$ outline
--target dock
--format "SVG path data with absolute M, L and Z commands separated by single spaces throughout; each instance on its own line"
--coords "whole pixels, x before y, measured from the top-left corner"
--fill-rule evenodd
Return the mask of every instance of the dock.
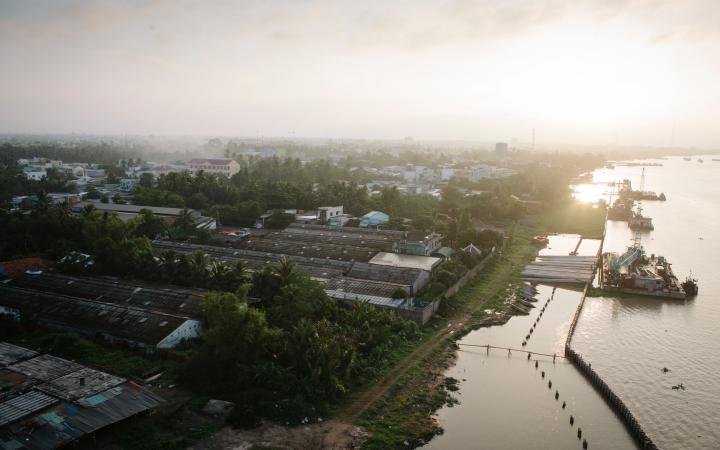
M 567 256 L 538 256 L 535 261 L 526 266 L 521 274 L 522 278 L 526 281 L 537 283 L 565 283 L 582 284 L 591 283 L 594 278 L 597 265 L 597 257 L 593 256 L 578 256 L 571 255 Z

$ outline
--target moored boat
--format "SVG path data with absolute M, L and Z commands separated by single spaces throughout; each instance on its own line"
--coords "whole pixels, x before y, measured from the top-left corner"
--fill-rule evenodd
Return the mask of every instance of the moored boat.
M 664 256 L 646 255 L 643 247 L 636 243 L 621 255 L 614 253 L 603 253 L 603 290 L 648 296 L 683 299 L 696 295 L 698 290 L 697 285 L 697 280 L 689 277 L 681 284 L 673 273 L 672 266 Z

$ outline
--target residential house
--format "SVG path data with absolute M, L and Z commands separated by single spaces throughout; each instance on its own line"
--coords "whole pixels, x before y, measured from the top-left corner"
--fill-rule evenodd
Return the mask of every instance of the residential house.
M 47 176 L 47 172 L 45 168 L 43 168 L 32 166 L 25 166 L 22 170 L 27 179 L 39 181 L 43 178 Z
M 429 256 L 441 247 L 442 236 L 437 233 L 414 230 L 406 232 L 406 237 L 395 244 L 393 250 L 394 252 L 402 254 L 424 256 Z
M 322 224 L 328 223 L 329 220 L 335 217 L 343 215 L 343 205 L 333 207 L 329 206 L 319 207 L 318 209 L 318 213 L 317 220 Z
M 377 211 L 371 211 L 360 218 L 359 227 L 376 227 L 387 224 L 389 221 L 389 216 L 383 212 Z

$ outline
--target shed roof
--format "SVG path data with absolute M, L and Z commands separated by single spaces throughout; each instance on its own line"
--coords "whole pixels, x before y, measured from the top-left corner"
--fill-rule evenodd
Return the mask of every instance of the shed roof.
M 47 354 L 44 354 L 10 366 L 9 369 L 13 371 L 18 372 L 41 381 L 49 381 L 66 375 L 76 371 L 80 370 L 83 366 L 74 362 Z
M 443 257 L 448 258 L 454 254 L 454 250 L 452 248 L 448 247 L 440 247 L 440 248 L 436 250 L 433 254 L 438 254 L 442 256 Z
M 133 342 L 154 345 L 158 343 L 187 320 L 177 316 L 155 312 L 129 306 L 124 306 L 31 290 L 0 284 L 0 305 L 19 310 L 21 314 L 36 321 L 40 325 L 50 329 L 65 330 L 72 330 L 88 335 L 104 335 Z
M 163 400 L 147 389 L 132 382 L 126 382 L 118 386 L 72 403 L 63 401 L 39 408 L 44 397 L 36 396 L 37 407 L 32 408 L 33 412 L 15 419 L 14 423 L 0 426 L 0 442 L 3 449 L 55 449 L 103 428 L 158 406 Z
M 38 275 L 25 275 L 12 281 L 10 285 L 30 289 L 51 292 L 81 298 L 117 304 L 134 306 L 142 309 L 185 317 L 199 318 L 202 314 L 201 308 L 204 292 L 199 290 L 175 287 L 150 287 L 133 283 L 128 283 L 121 280 L 109 277 L 75 277 L 46 272 Z
M 0 342 L 0 367 L 4 367 L 11 364 L 27 359 L 31 358 L 38 355 L 38 353 L 29 349 L 4 342 Z
M 16 277 L 21 275 L 28 271 L 39 271 L 46 270 L 54 265 L 53 261 L 41 258 L 33 257 L 28 258 L 24 258 L 0 262 L 0 274 L 5 274 L 10 277 Z
M 37 388 L 56 397 L 68 400 L 75 400 L 91 396 L 116 386 L 127 380 L 110 374 L 82 366 L 79 370 L 72 372 L 43 384 Z
M 72 207 L 73 211 L 81 211 L 85 206 L 90 205 L 94 206 L 96 210 L 101 211 L 124 213 L 131 213 L 138 214 L 141 210 L 146 209 L 151 210 L 154 214 L 164 216 L 179 216 L 184 208 L 161 207 L 142 205 L 120 204 L 82 201 L 84 202 L 79 202 Z M 196 211 L 189 209 L 189 213 L 200 215 Z
M 57 399 L 38 391 L 31 391 L 6 401 L 0 404 L 0 427 L 42 410 L 51 405 L 58 403 Z
M 391 298 L 393 293 L 398 289 L 408 291 L 410 286 L 386 282 L 359 279 L 344 277 L 340 277 L 329 280 L 326 284 L 324 289 L 328 290 L 341 291 L 350 294 L 360 294 L 379 297 Z
M 395 253 L 380 252 L 375 257 L 370 260 L 370 264 L 374 264 L 379 265 L 395 267 L 421 269 L 419 270 L 431 271 L 441 262 L 441 258 L 423 256 L 399 254 Z

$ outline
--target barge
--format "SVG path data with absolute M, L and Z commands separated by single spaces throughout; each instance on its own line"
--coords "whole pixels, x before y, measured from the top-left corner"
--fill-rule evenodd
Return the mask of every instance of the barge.
M 672 265 L 664 256 L 647 255 L 643 247 L 636 243 L 621 255 L 614 253 L 603 253 L 603 267 L 602 288 L 607 291 L 666 298 L 686 299 L 697 294 L 697 281 L 689 276 L 683 283 L 679 282 L 672 269 Z

